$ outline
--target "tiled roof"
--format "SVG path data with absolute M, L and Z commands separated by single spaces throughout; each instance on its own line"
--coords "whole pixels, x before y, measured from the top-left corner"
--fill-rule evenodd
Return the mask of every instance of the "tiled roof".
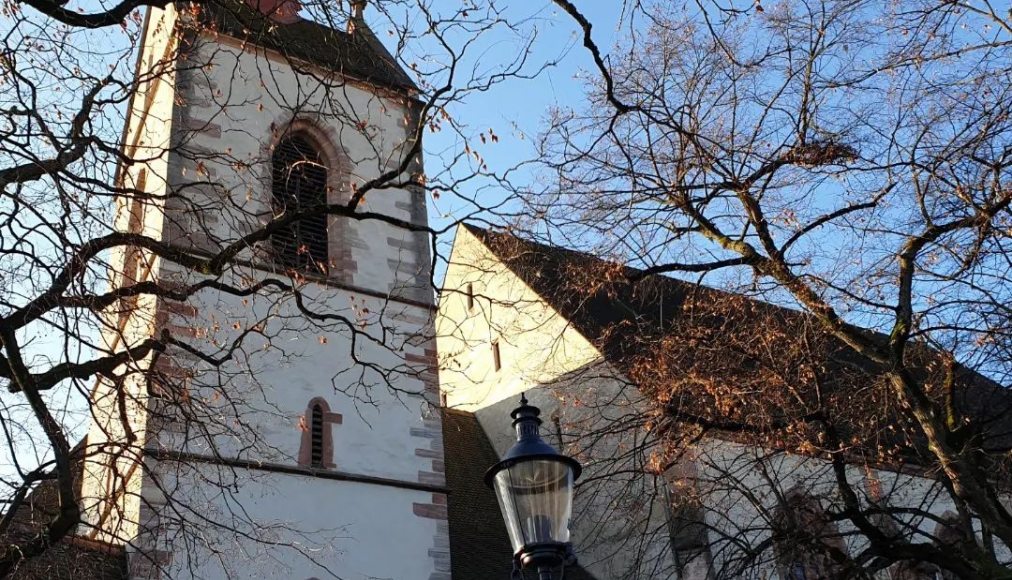
M 757 336 L 769 330 L 761 325 L 775 325 L 785 336 L 820 328 L 808 314 L 665 276 L 642 277 L 640 270 L 599 259 L 589 254 L 521 239 L 513 235 L 464 224 L 467 229 L 587 339 L 596 345 L 613 366 L 625 372 L 663 338 L 702 326 L 719 326 L 731 318 L 721 314 L 721 304 L 745 305 L 734 317 L 731 331 L 744 337 Z M 896 405 L 887 412 L 875 406 L 894 398 L 887 394 L 876 401 L 862 393 L 884 370 L 825 332 L 815 331 L 824 341 L 824 360 L 816 361 L 824 382 L 819 393 L 801 393 L 820 400 L 802 401 L 797 410 L 774 408 L 787 398 L 768 392 L 750 402 L 751 408 L 733 409 L 734 421 L 745 422 L 758 413 L 765 416 L 794 413 L 799 416 L 809 408 L 825 405 L 833 408 L 838 425 L 847 437 L 863 433 L 871 446 L 881 441 L 900 446 L 908 462 L 919 463 L 910 453 L 924 445 L 910 446 L 903 437 L 918 437 L 916 428 L 905 432 L 891 427 L 911 420 Z M 975 420 L 984 449 L 1001 450 L 1012 444 L 1012 391 L 964 367 L 957 367 L 955 407 L 962 414 Z M 690 397 L 679 398 L 679 411 L 721 420 L 724 409 L 712 394 L 701 388 Z M 755 370 L 729 350 L 721 376 L 726 377 Z M 910 356 L 919 361 L 939 361 L 938 353 L 917 344 L 911 346 Z M 862 330 L 872 340 L 887 341 L 886 335 Z M 922 362 L 916 373 L 928 374 L 928 365 Z M 717 304 L 711 309 L 685 305 Z M 712 350 L 720 350 L 721 344 L 706 344 Z
M 125 552 L 121 546 L 115 546 L 68 535 L 37 557 L 23 561 L 8 578 L 16 580 L 119 580 L 127 578 Z M 56 480 L 46 480 L 36 486 L 26 497 L 15 513 L 13 523 L 6 535 L 0 537 L 0 546 L 16 545 L 29 539 L 37 533 L 56 515 L 58 507 L 58 495 Z M 78 495 L 80 493 L 80 476 L 84 445 L 83 441 L 71 451 L 73 475 Z
M 48 549 L 43 555 L 26 561 L 7 577 L 13 580 L 127 580 L 125 551 L 121 548 L 114 548 L 76 538 L 65 538 L 64 540 Z
M 417 90 L 415 84 L 368 27 L 362 23 L 350 34 L 307 19 L 298 19 L 287 24 L 271 20 L 241 0 L 220 0 L 204 6 L 204 22 L 219 32 L 281 53 L 295 59 L 305 61 L 378 86 L 409 92 Z
M 483 481 L 484 471 L 500 459 L 474 414 L 445 408 L 443 416 L 444 445 L 447 485 L 450 491 L 448 505 L 452 574 L 453 580 L 509 580 L 511 571 L 511 547 L 495 496 Z M 592 576 L 577 565 L 564 571 L 566 580 L 594 580 Z

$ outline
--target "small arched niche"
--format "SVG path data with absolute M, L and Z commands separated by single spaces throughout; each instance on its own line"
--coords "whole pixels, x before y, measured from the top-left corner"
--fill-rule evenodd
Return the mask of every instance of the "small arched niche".
M 316 397 L 309 401 L 302 419 L 302 433 L 298 459 L 299 466 L 315 469 L 332 469 L 336 468 L 333 439 L 333 426 L 342 424 L 342 415 L 332 412 L 326 400 L 321 397 Z

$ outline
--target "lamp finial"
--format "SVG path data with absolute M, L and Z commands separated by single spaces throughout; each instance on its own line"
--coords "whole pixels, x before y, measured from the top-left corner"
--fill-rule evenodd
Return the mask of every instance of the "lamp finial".
M 351 0 L 351 18 L 361 20 L 364 16 L 365 8 L 366 10 L 367 0 Z
M 364 17 L 364 13 L 367 5 L 367 0 L 351 0 L 349 18 L 347 24 L 347 28 L 346 32 L 350 34 L 354 33 L 359 27 L 367 28 Z

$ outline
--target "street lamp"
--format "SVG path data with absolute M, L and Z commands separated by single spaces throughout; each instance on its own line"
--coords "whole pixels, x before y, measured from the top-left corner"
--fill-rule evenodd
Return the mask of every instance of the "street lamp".
M 569 539 L 569 523 L 571 516 L 574 481 L 580 476 L 582 468 L 576 460 L 560 453 L 539 436 L 540 409 L 528 404 L 526 397 L 522 394 L 520 404 L 511 414 L 518 440 L 501 461 L 490 468 L 485 475 L 485 481 L 496 493 L 514 551 L 514 562 L 517 567 L 537 569 L 540 580 L 551 580 L 554 567 L 576 562 Z

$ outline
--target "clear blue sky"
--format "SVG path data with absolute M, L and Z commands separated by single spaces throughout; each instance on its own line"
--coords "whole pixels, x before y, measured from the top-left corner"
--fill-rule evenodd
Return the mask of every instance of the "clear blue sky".
M 527 32 L 536 32 L 529 60 L 532 69 L 543 64 L 552 63 L 533 79 L 513 78 L 496 85 L 491 91 L 469 95 L 466 103 L 455 106 L 451 112 L 459 123 L 466 125 L 474 136 L 468 144 L 481 154 L 491 172 L 500 175 L 536 155 L 535 141 L 552 107 L 579 106 L 586 90 L 581 73 L 592 70 L 594 65 L 589 52 L 582 45 L 582 32 L 574 20 L 547 0 L 512 3 L 508 9 L 517 21 L 529 18 Z M 505 199 L 504 191 L 487 180 L 477 180 L 457 188 L 454 195 L 440 195 L 439 199 L 430 200 L 429 215 L 431 225 L 438 230 L 475 211 L 475 207 L 459 198 L 475 200 L 485 207 L 494 206 Z M 586 0 L 575 3 L 592 23 L 594 39 L 606 52 L 620 35 L 619 21 L 622 16 L 622 2 Z M 500 31 L 485 38 L 476 60 L 490 67 L 508 62 L 522 46 L 517 37 Z M 458 136 L 448 130 L 425 134 L 427 173 L 435 174 L 442 169 L 441 155 L 462 150 L 462 143 Z M 476 135 L 491 129 L 499 139 L 497 143 L 483 142 Z M 524 169 L 509 176 L 519 182 L 535 177 Z M 448 251 L 449 236 L 444 236 L 441 253 Z

